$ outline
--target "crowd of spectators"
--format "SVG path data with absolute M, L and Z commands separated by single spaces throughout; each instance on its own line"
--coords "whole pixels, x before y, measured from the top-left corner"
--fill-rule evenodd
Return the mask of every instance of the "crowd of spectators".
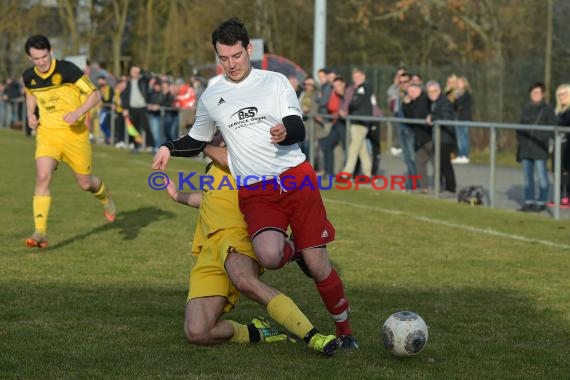
M 327 67 L 318 71 L 318 80 L 308 75 L 300 84 L 296 75 L 289 78 L 298 95 L 306 121 L 311 121 L 313 126 L 302 147 L 307 156 L 315 155 L 315 167 L 319 174 L 334 176 L 340 173 L 347 176 L 359 175 L 374 176 L 380 173 L 380 127 L 378 122 L 358 120 L 359 116 L 382 116 L 373 88 L 367 81 L 365 71 L 358 68 L 352 69 L 350 81 Z M 133 150 L 155 152 L 164 141 L 172 140 L 187 132 L 194 122 L 197 101 L 207 84 L 203 78 L 192 77 L 187 80 L 166 75 L 149 73 L 134 65 L 128 75 L 116 78 L 100 68 L 94 71 L 86 70 L 101 92 L 102 100 L 100 106 L 88 115 L 93 141 Z M 421 177 L 417 182 L 409 180 L 404 184 L 407 192 L 431 193 L 427 167 L 434 157 L 433 123 L 438 120 L 472 121 L 473 115 L 473 98 L 470 83 L 465 76 L 449 75 L 444 87 L 432 79 L 425 83 L 421 75 L 400 67 L 396 72 L 393 82 L 386 92 L 386 105 L 393 116 L 425 120 L 420 124 L 396 123 L 397 140 L 390 150 L 393 155 L 401 156 L 406 168 L 406 176 L 417 175 Z M 524 181 L 524 204 L 520 211 L 542 211 L 551 203 L 547 202 L 548 192 L 547 160 L 552 151 L 552 133 L 535 131 L 517 130 L 517 160 L 522 164 Z M 441 189 L 453 196 L 458 192 L 453 165 L 470 163 L 469 127 L 458 125 L 454 127 L 441 126 L 440 158 Z M 570 125 L 570 85 L 561 85 L 556 92 L 556 108 L 549 106 L 544 99 L 544 84 L 537 82 L 529 89 L 530 102 L 523 107 L 520 124 Z M 25 128 L 23 86 L 19 80 L 8 79 L 0 84 L 0 127 Z M 561 206 L 570 208 L 569 194 L 570 184 L 570 151 L 564 141 Z M 534 173 L 538 182 L 538 196 L 534 195 Z M 351 116 L 351 125 L 347 130 L 346 116 Z

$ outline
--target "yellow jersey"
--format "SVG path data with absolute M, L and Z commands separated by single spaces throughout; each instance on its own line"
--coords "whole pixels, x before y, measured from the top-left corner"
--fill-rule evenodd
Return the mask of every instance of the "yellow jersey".
M 73 63 L 63 60 L 57 60 L 53 59 L 49 71 L 45 73 L 38 72 L 35 67 L 27 69 L 23 74 L 23 80 L 25 87 L 27 93 L 33 95 L 36 99 L 37 106 L 39 111 L 39 127 L 46 128 L 57 130 L 69 129 L 69 125 L 63 120 L 63 116 L 68 113 L 76 110 L 84 101 L 86 96 L 97 90 L 96 87 L 86 75 Z M 81 117 L 72 127 L 85 128 L 85 118 Z
M 202 198 L 199 211 L 199 222 L 203 233 L 208 236 L 220 230 L 232 228 L 247 228 L 244 218 L 239 208 L 237 186 L 234 179 L 229 170 L 215 164 L 211 164 L 202 178 L 201 183 L 203 183 Z
M 195 255 L 200 253 L 202 247 L 208 238 L 218 231 L 232 229 L 239 229 L 243 231 L 243 236 L 248 239 L 247 225 L 239 208 L 237 186 L 234 179 L 229 170 L 214 163 L 208 166 L 205 175 L 202 176 L 200 183 L 209 183 L 200 186 L 203 188 L 202 193 L 202 198 L 199 210 L 199 215 L 192 245 L 192 251 Z

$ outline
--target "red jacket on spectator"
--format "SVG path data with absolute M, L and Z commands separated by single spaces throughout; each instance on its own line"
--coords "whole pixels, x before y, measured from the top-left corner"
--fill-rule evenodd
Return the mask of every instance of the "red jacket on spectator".
M 195 107 L 196 103 L 196 95 L 194 89 L 188 84 L 182 84 L 179 89 L 178 93 L 175 100 L 175 106 L 181 109 L 190 109 Z

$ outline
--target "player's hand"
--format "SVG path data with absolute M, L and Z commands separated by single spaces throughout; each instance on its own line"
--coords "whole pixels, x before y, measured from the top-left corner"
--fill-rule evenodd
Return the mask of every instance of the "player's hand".
M 169 181 L 166 188 L 168 194 L 174 201 L 178 201 L 177 196 L 178 196 L 178 192 L 175 185 L 172 180 L 169 180 Z
M 429 114 L 426 118 L 426 120 L 427 124 L 431 126 L 432 124 L 431 114 L 430 116 Z
M 34 130 L 36 129 L 39 123 L 37 116 L 34 114 L 32 114 L 28 116 L 28 124 L 31 129 Z
M 158 170 L 162 171 L 166 170 L 167 164 L 170 158 L 170 153 L 169 149 L 163 146 L 159 150 L 154 157 L 152 168 L 154 170 Z
M 77 112 L 73 111 L 74 112 L 67 113 L 67 114 L 63 116 L 63 120 L 67 123 L 71 125 L 74 124 L 80 117 L 82 115 Z
M 282 124 L 278 124 L 270 128 L 271 139 L 271 143 L 277 144 L 278 143 L 282 142 L 287 137 L 287 133 L 284 125 Z

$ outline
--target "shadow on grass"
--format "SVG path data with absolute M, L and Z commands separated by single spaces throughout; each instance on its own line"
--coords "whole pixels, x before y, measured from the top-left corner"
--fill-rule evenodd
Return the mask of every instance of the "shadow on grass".
M 143 228 L 157 221 L 173 218 L 175 214 L 169 211 L 166 211 L 156 207 L 149 206 L 139 208 L 135 210 L 120 212 L 117 213 L 116 220 L 112 223 L 107 223 L 87 232 L 73 236 L 54 245 L 50 246 L 50 249 L 57 249 L 82 240 L 92 235 L 107 231 L 118 230 L 123 236 L 123 240 L 131 240 L 135 239 Z
M 87 370 L 101 378 L 117 376 L 116 359 L 121 358 L 120 373 L 132 378 L 187 378 L 220 373 L 220 357 L 224 357 L 224 365 L 238 379 L 255 378 L 289 379 L 301 367 L 305 378 L 355 378 L 364 379 L 391 378 L 466 378 L 564 378 L 570 372 L 570 365 L 567 359 L 567 337 L 570 331 L 559 314 L 513 290 L 468 288 L 408 289 L 389 287 L 363 287 L 350 291 L 353 328 L 362 348 L 355 355 L 338 355 L 324 366 L 321 356 L 309 351 L 304 344 L 288 345 L 228 345 L 206 349 L 188 345 L 184 340 L 182 326 L 185 291 L 184 286 L 100 286 L 69 284 L 29 284 L 20 282 L 4 284 L 0 300 L 4 306 L 0 312 L 0 328 L 3 332 L 0 347 L 9 348 L 0 355 L 0 367 L 5 369 L 5 375 L 32 378 L 39 372 L 51 379 L 64 374 L 71 379 Z M 405 360 L 393 357 L 382 348 L 379 339 L 380 327 L 389 314 L 399 310 L 415 310 L 426 320 L 431 330 L 426 350 L 416 357 Z M 308 281 L 306 286 L 289 286 L 284 289 L 323 331 L 332 329 L 332 323 L 312 285 Z M 236 309 L 228 317 L 241 323 L 266 312 L 257 304 L 241 298 Z M 252 366 L 251 361 L 260 356 L 272 366 Z

